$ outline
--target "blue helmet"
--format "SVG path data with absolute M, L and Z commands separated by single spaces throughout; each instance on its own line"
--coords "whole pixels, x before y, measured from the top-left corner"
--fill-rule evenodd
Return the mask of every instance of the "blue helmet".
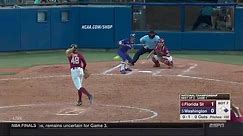
M 131 37 L 135 38 L 135 33 L 131 33 L 130 36 Z

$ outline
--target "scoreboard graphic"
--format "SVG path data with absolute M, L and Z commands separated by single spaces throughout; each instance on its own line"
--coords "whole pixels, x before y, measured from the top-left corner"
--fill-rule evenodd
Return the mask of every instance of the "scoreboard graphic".
M 180 120 L 213 120 L 217 121 L 222 120 L 230 120 L 230 108 L 231 110 L 230 103 L 230 94 L 180 94 Z

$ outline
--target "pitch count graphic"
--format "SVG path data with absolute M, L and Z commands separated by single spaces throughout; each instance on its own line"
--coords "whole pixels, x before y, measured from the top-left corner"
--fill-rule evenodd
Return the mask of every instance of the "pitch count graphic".
M 230 94 L 185 94 L 181 94 L 180 97 L 180 120 L 230 120 Z

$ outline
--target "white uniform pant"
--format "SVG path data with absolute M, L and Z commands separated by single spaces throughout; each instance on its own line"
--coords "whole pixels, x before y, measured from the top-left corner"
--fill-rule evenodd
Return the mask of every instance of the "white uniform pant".
M 77 68 L 72 68 L 71 70 L 71 74 L 72 80 L 74 84 L 76 89 L 79 90 L 82 86 L 84 75 L 83 68 L 79 68 L 81 67 Z
M 166 61 L 172 62 L 173 60 L 172 56 L 166 57 L 168 56 L 162 56 L 154 55 L 154 58 L 159 61 L 168 60 Z

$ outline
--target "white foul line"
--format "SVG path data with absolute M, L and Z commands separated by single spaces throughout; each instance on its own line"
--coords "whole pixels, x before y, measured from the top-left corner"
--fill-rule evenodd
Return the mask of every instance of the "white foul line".
M 144 73 L 154 73 L 151 71 L 139 71 L 137 72 Z
M 120 67 L 121 64 L 118 65 L 107 70 L 102 73 L 104 75 L 105 75 L 110 72 Z
M 179 76 L 184 75 L 184 74 L 189 72 L 193 69 L 199 65 L 196 64 L 194 64 L 180 74 L 176 75 Z
M 165 69 L 160 69 L 158 70 L 154 72 L 153 72 L 152 76 L 156 76 L 160 74 L 162 70 L 163 71 Z
M 4 81 L 15 80 L 23 80 L 38 79 L 53 78 L 66 77 L 70 77 L 70 75 L 57 75 L 53 76 L 44 76 L 30 77 L 23 77 L 9 78 L 4 78 L 0 79 L 0 81 Z
M 159 73 L 164 69 L 159 70 L 155 72 L 153 72 L 152 76 L 157 76 L 174 77 L 178 77 L 189 78 L 201 80 L 211 81 L 222 82 L 226 83 L 237 84 L 242 85 L 243 83 L 239 82 L 231 81 L 222 80 L 218 79 L 213 79 L 209 78 L 199 77 L 190 76 L 182 75 L 188 72 L 198 66 L 196 65 L 198 64 L 194 64 L 180 74 L 176 75 L 159 75 Z M 45 76 L 29 77 L 24 77 L 8 78 L 4 78 L 0 79 L 0 81 L 4 81 L 17 80 L 24 80 L 37 79 L 54 78 L 66 77 L 70 77 L 70 75 L 55 75 L 51 76 Z M 94 75 L 100 76 L 98 75 L 114 76 L 118 75 L 119 76 L 126 75 L 130 75 L 134 73 L 134 72 L 138 72 L 138 69 L 134 69 L 133 71 L 128 73 L 129 74 L 107 74 L 110 72 L 119 67 L 121 65 L 118 65 L 114 67 L 110 69 L 109 69 L 104 72 L 100 74 L 91 74 Z M 30 106 L 28 105 L 22 105 L 25 106 Z M 10 105 L 9 109 L 11 107 Z M 1 106 L 0 108 L 2 108 Z
M 0 106 L 0 109 L 9 108 L 23 107 L 25 107 L 34 106 L 38 104 L 27 104 L 25 105 L 16 105 L 4 106 Z M 40 103 L 40 105 L 41 105 L 41 104 Z
M 134 69 L 128 73 L 124 74 L 125 75 L 131 75 L 132 74 L 136 71 L 138 70 L 136 69 Z
M 234 84 L 238 84 L 242 85 L 243 83 L 233 81 L 229 81 L 217 79 L 206 78 L 202 77 L 186 76 L 182 75 L 175 75 L 178 77 L 189 78 L 201 80 L 211 81 L 220 82 L 229 83 Z

